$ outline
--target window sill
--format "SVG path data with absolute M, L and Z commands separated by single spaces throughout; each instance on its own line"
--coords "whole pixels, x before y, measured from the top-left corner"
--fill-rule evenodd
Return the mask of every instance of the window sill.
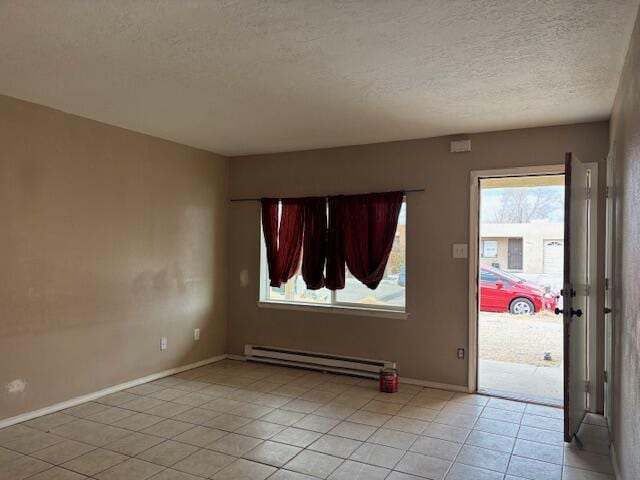
M 295 304 L 282 302 L 261 300 L 263 301 L 258 301 L 258 307 L 263 308 L 302 311 L 337 314 L 387 318 L 398 319 L 408 319 L 409 313 L 402 311 L 381 309 L 369 308 L 363 308 L 347 306 L 312 304 L 305 304 L 301 303 Z

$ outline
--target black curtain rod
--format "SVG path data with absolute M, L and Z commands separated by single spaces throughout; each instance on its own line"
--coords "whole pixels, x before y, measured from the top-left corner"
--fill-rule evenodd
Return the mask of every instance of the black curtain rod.
M 257 201 L 261 201 L 262 198 L 234 198 L 229 200 L 232 202 L 242 202 Z M 426 190 L 423 188 L 419 189 L 411 189 L 403 190 L 404 193 L 412 193 L 423 192 Z M 325 195 L 324 197 L 326 198 L 330 196 L 340 195 L 341 194 L 336 194 L 334 195 Z M 283 198 L 297 198 L 295 197 L 280 197 Z M 385 192 L 375 192 L 378 193 L 387 193 Z M 315 195 L 316 196 L 323 197 L 320 195 Z M 310 196 L 314 196 L 314 195 L 310 195 Z M 271 197 L 269 198 L 273 198 L 275 197 Z

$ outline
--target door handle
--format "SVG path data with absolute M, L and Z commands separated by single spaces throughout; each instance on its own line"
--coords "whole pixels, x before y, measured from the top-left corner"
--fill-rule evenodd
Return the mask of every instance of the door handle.
M 571 317 L 575 316 L 580 317 L 584 314 L 583 313 L 581 309 L 574 310 L 572 307 L 569 314 Z M 557 307 L 556 307 L 554 311 L 555 315 L 563 314 L 564 310 Z
M 608 314 L 612 313 L 612 309 L 607 307 L 604 307 L 604 314 Z

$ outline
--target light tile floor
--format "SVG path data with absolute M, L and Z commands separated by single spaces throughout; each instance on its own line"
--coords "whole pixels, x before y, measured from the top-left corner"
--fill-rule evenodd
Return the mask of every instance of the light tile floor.
M 398 394 L 379 394 L 375 381 L 265 365 L 227 360 L 118 392 L 72 408 L 0 430 L 0 480 L 79 480 L 89 478 L 100 480 L 195 480 L 203 478 L 218 480 L 311 480 L 315 479 L 346 480 L 442 480 L 604 480 L 613 478 L 608 453 L 608 432 L 601 416 L 589 415 L 580 433 L 581 445 L 562 443 L 562 412 L 556 408 L 401 384 Z

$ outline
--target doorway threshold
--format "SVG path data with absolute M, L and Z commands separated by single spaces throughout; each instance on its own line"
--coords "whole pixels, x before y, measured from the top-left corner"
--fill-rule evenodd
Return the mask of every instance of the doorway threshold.
M 559 408 L 563 408 L 563 400 L 548 397 L 525 394 L 495 389 L 486 389 L 479 388 L 478 393 L 484 395 L 516 401 Z

